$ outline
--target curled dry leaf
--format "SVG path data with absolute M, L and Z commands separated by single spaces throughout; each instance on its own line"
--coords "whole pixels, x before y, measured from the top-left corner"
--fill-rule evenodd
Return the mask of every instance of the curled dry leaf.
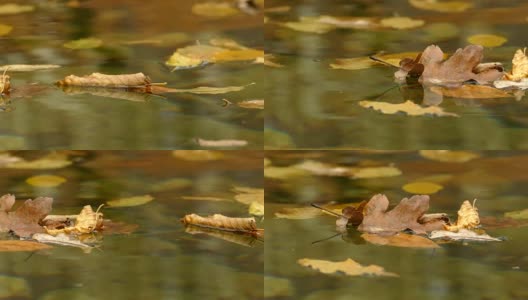
M 477 241 L 481 242 L 494 241 L 504 241 L 501 239 L 492 237 L 485 233 L 479 234 L 473 231 L 466 229 L 461 229 L 456 232 L 440 230 L 432 231 L 429 236 L 432 239 L 440 239 L 458 241 Z
M 51 211 L 53 199 L 46 197 L 39 197 L 33 200 L 30 199 L 26 201 L 14 211 L 10 212 L 9 211 L 15 203 L 15 196 L 8 194 L 0 197 L 0 232 L 5 232 L 12 231 L 17 235 L 21 237 L 28 237 L 35 233 L 44 232 L 44 229 L 39 224 Z
M 50 249 L 52 247 L 45 244 L 40 243 L 31 241 L 13 240 L 1 240 L 0 243 L 0 252 L 13 252 L 32 251 L 30 252 L 37 251 L 46 249 Z
M 445 112 L 441 107 L 433 106 L 427 107 L 423 107 L 409 100 L 408 100 L 403 103 L 396 104 L 390 103 L 364 100 L 359 102 L 359 105 L 366 108 L 370 108 L 381 112 L 384 114 L 395 114 L 401 112 L 405 113 L 410 116 L 421 116 L 425 115 L 440 116 L 447 116 L 458 117 L 457 114 Z
M 522 49 L 519 49 L 516 51 L 512 60 L 512 69 L 511 73 L 505 73 L 504 79 L 511 81 L 515 81 L 519 82 L 524 78 L 528 77 L 528 58 L 526 55 L 526 48 Z
M 447 162 L 462 163 L 467 162 L 480 157 L 481 156 L 477 153 L 469 151 L 462 151 L 440 150 L 420 150 L 419 153 L 422 157 L 432 160 L 443 162 Z
M 418 234 L 424 234 L 425 232 L 444 228 L 445 223 L 441 220 L 434 222 L 429 222 L 424 224 L 420 223 L 420 219 L 429 208 L 429 196 L 425 195 L 415 195 L 410 198 L 403 198 L 398 205 L 388 212 L 389 201 L 385 195 L 379 194 L 371 198 L 363 210 L 364 217 L 362 222 L 358 227 L 359 231 L 371 233 L 383 233 L 398 232 L 409 229 Z
M 10 81 L 10 76 L 8 75 L 3 74 L 1 75 L 0 76 L 0 94 L 9 93 L 10 91 L 11 86 Z
M 364 240 L 370 243 L 377 245 L 414 248 L 439 248 L 438 244 L 427 238 L 418 235 L 414 235 L 402 233 L 397 233 L 393 235 L 387 235 L 387 236 L 376 234 L 367 233 L 363 233 L 361 236 Z
M 462 229 L 473 229 L 480 225 L 480 220 L 478 210 L 475 205 L 476 200 L 475 198 L 473 205 L 467 200 L 464 201 L 460 208 L 458 212 L 458 218 L 455 224 L 451 225 L 446 225 L 445 228 L 449 231 L 456 232 Z
M 185 216 L 180 221 L 186 225 L 191 225 L 201 227 L 221 230 L 249 234 L 255 236 L 263 235 L 263 229 L 258 229 L 254 218 L 237 218 L 227 217 L 223 215 L 219 214 L 215 214 L 211 216 L 206 217 L 202 217 L 198 215 L 194 214 L 190 214 Z
M 74 75 L 70 75 L 66 77 L 62 80 L 56 83 L 60 86 L 75 86 L 96 87 L 119 88 L 144 87 L 151 85 L 151 81 L 149 77 L 141 73 L 118 75 L 110 75 L 98 73 L 91 73 L 93 74 L 80 77 Z
M 44 227 L 47 233 L 54 236 L 65 233 L 66 234 L 74 234 L 78 235 L 90 233 L 102 230 L 103 226 L 103 214 L 99 212 L 101 205 L 95 213 L 90 205 L 85 205 L 81 211 L 75 218 L 75 222 L 73 226 L 56 225 L 56 228 L 50 228 L 47 226 Z M 70 220 L 69 216 L 65 216 L 64 220 Z
M 382 267 L 375 265 L 363 266 L 355 261 L 351 259 L 347 259 L 344 261 L 333 262 L 333 261 L 310 259 L 304 258 L 297 261 L 301 266 L 308 267 L 316 270 L 324 274 L 343 273 L 350 276 L 360 276 L 364 275 L 377 276 L 381 276 L 400 277 L 397 274 L 385 271 Z

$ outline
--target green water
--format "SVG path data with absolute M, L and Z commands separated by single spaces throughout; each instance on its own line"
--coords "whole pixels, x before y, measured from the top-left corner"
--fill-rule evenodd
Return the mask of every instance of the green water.
M 454 221 L 458 209 L 463 200 L 477 198 L 477 205 L 481 217 L 501 217 L 507 212 L 526 208 L 527 180 L 524 170 L 528 159 L 525 152 L 482 152 L 482 157 L 466 163 L 445 163 L 428 160 L 413 152 L 387 153 L 368 153 L 348 151 L 320 151 L 289 152 L 271 151 L 265 154 L 275 166 L 286 166 L 308 159 L 347 166 L 392 164 L 402 171 L 402 175 L 388 178 L 350 179 L 343 177 L 305 176 L 284 180 L 266 179 L 266 228 L 270 237 L 266 242 L 265 278 L 282 279 L 282 284 L 270 279 L 266 284 L 266 291 L 281 289 L 271 299 L 315 299 L 515 299 L 527 299 L 526 272 L 528 265 L 528 257 L 525 250 L 525 242 L 528 237 L 526 227 L 484 228 L 489 235 L 506 238 L 505 242 L 485 243 L 456 243 L 442 244 L 439 249 L 419 249 L 382 246 L 367 243 L 353 227 L 347 233 L 331 238 L 336 232 L 334 217 L 325 215 L 305 220 L 278 219 L 274 214 L 288 207 L 306 207 L 312 202 L 324 204 L 333 201 L 340 203 L 357 202 L 368 199 L 377 192 L 387 194 L 392 207 L 409 194 L 401 189 L 404 184 L 429 178 L 443 178 L 440 184 L 445 188 L 431 196 L 429 212 L 446 212 Z M 384 267 L 386 271 L 397 273 L 401 277 L 351 277 L 337 274 L 331 275 L 322 274 L 298 264 L 297 260 L 303 258 L 342 261 L 350 257 L 364 265 L 374 264 Z M 330 239 L 312 244 L 326 238 Z
M 0 292 L 2 299 L 236 299 L 258 299 L 262 297 L 264 252 L 262 241 L 248 247 L 203 235 L 190 235 L 178 219 L 187 214 L 194 213 L 205 215 L 220 213 L 230 216 L 248 217 L 248 207 L 233 200 L 234 195 L 231 189 L 235 186 L 262 188 L 262 152 L 228 152 L 221 160 L 206 162 L 191 162 L 174 158 L 170 152 L 99 152 L 75 153 L 72 157 L 74 165 L 63 169 L 39 171 L 2 169 L 3 175 L 0 180 L 2 193 L 14 193 L 19 201 L 40 196 L 54 197 L 53 214 L 77 214 L 84 204 L 96 207 L 110 199 L 137 195 L 150 194 L 156 199 L 146 205 L 124 208 L 103 208 L 104 217 L 116 221 L 139 225 L 137 230 L 130 234 L 105 235 L 98 249 L 94 249 L 88 254 L 77 248 L 55 246 L 51 249 L 33 253 L 27 252 L 0 253 L 0 269 L 2 286 Z M 68 181 L 56 188 L 41 188 L 33 187 L 25 182 L 28 177 L 44 173 L 64 177 Z M 227 201 L 201 201 L 183 200 L 182 196 L 204 196 L 226 198 Z M 16 293 L 7 289 L 7 283 L 14 280 L 23 281 L 25 288 Z M 43 154 L 24 152 L 23 157 L 34 158 Z M 175 182 L 170 189 L 166 187 L 167 180 Z M 159 186 L 165 183 L 165 188 Z
M 511 70 L 511 60 L 516 49 L 526 47 L 525 29 L 528 24 L 526 18 L 528 7 L 524 1 L 472 1 L 474 8 L 462 13 L 442 13 L 415 9 L 406 0 L 390 1 L 333 1 L 287 1 L 292 8 L 289 12 L 280 14 L 269 14 L 270 20 L 265 26 L 266 51 L 273 54 L 286 67 L 269 71 L 269 99 L 266 110 L 265 130 L 267 134 L 265 144 L 270 148 L 318 148 L 403 149 L 526 149 L 528 135 L 526 113 L 526 97 L 478 100 L 445 97 L 436 102 L 446 111 L 458 114 L 460 118 L 440 117 L 410 117 L 403 114 L 387 115 L 359 106 L 358 101 L 365 100 L 399 103 L 410 100 L 418 104 L 425 103 L 421 86 L 397 85 L 392 76 L 397 69 L 381 65 L 364 70 L 333 70 L 329 65 L 339 58 L 363 57 L 383 51 L 387 53 L 419 52 L 432 43 L 438 45 L 447 53 L 452 53 L 458 48 L 468 46 L 467 37 L 476 34 L 494 34 L 506 37 L 508 42 L 499 47 L 484 49 L 484 60 L 502 62 L 507 70 Z M 337 29 L 324 34 L 298 32 L 279 26 L 276 22 L 296 21 L 303 16 L 367 17 L 384 18 L 396 15 L 425 20 L 423 27 L 405 30 L 387 29 L 368 30 L 364 29 Z M 266 1 L 266 7 L 285 5 L 283 1 Z
M 12 89 L 11 96 L 4 96 L 0 107 L 0 149 L 189 149 L 200 148 L 195 141 L 196 137 L 207 140 L 235 139 L 247 141 L 246 149 L 262 149 L 263 111 L 256 109 L 246 109 L 233 105 L 224 108 L 222 98 L 235 102 L 253 99 L 263 99 L 264 66 L 255 64 L 236 62 L 190 70 L 172 72 L 163 64 L 176 49 L 199 42 L 205 43 L 212 38 L 231 38 L 248 47 L 263 47 L 262 17 L 241 15 L 233 19 L 212 20 L 190 14 L 192 5 L 201 1 L 128 1 L 124 2 L 92 1 L 81 1 L 81 8 L 70 8 L 63 3 L 53 2 L 39 3 L 33 12 L 2 16 L 2 23 L 14 27 L 10 33 L 0 38 L 0 64 L 59 64 L 62 68 L 32 72 L 10 72 Z M 67 94 L 52 84 L 70 74 L 82 76 L 93 72 L 112 74 L 144 73 L 154 82 L 166 82 L 168 87 L 179 88 L 241 86 L 256 82 L 241 92 L 217 95 L 165 94 L 160 96 L 138 95 L 136 101 L 86 94 Z M 63 47 L 64 42 L 94 36 L 104 41 L 100 48 L 73 50 Z

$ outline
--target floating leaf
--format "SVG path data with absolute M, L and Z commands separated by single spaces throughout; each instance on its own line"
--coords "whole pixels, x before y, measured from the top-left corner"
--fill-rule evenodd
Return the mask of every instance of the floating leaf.
M 245 101 L 244 101 L 236 103 L 239 107 L 251 109 L 264 109 L 264 100 L 247 100 Z
M 310 33 L 323 34 L 332 30 L 336 28 L 336 26 L 330 24 L 319 22 L 311 18 L 301 18 L 301 20 L 297 22 L 292 22 L 278 23 L 282 26 L 296 31 Z
M 54 175 L 36 175 L 38 176 L 33 176 L 27 179 L 26 180 L 27 183 L 33 186 L 38 187 L 55 187 L 60 185 L 65 182 L 66 182 L 66 179 L 62 177 Z
M 68 160 L 66 156 L 59 153 L 54 153 L 35 160 L 30 161 L 22 160 L 24 159 L 14 162 L 10 163 L 4 166 L 5 168 L 16 169 L 57 169 L 62 168 L 68 166 L 72 164 L 72 162 Z
M 204 94 L 223 94 L 232 92 L 236 92 L 240 91 L 244 89 L 248 86 L 255 84 L 256 83 L 252 83 L 242 86 L 237 86 L 215 87 L 199 87 L 188 89 L 177 89 L 162 87 L 158 86 L 152 87 L 152 91 L 156 93 L 181 93 Z
M 324 163 L 312 160 L 304 160 L 303 162 L 294 166 L 295 167 L 300 169 L 305 170 L 315 175 L 324 176 L 346 176 L 350 174 L 350 168 L 331 164 Z
M 458 241 L 476 241 L 480 242 L 495 241 L 502 241 L 502 239 L 492 237 L 487 234 L 479 234 L 470 230 L 465 229 L 461 229 L 457 232 L 446 231 L 442 230 L 432 231 L 429 236 L 432 239 L 440 239 Z
M 107 205 L 111 207 L 130 207 L 143 205 L 150 202 L 154 200 L 153 196 L 147 195 L 141 195 L 143 196 L 138 196 L 123 198 L 107 201 Z
M 360 236 L 368 242 L 373 244 L 387 246 L 403 247 L 416 248 L 439 248 L 438 244 L 437 244 L 429 239 L 418 235 L 414 235 L 401 233 L 397 233 L 393 235 L 384 236 L 377 234 L 364 233 Z
M 477 45 L 481 45 L 489 48 L 502 46 L 503 44 L 507 42 L 506 38 L 502 36 L 489 34 L 476 34 L 478 35 L 473 35 L 467 38 L 467 41 L 472 44 Z
M 41 233 L 37 233 L 32 236 L 32 239 L 36 240 L 41 243 L 45 243 L 54 244 L 65 246 L 76 247 L 83 249 L 88 250 L 94 247 L 83 243 L 78 239 L 73 236 L 62 233 L 55 236 L 49 234 Z
M 306 176 L 311 174 L 308 171 L 298 168 L 295 166 L 283 167 L 269 166 L 264 169 L 264 177 L 267 178 L 282 180 L 287 180 L 292 178 Z
M 215 18 L 219 18 L 232 16 L 238 14 L 239 12 L 231 3 L 227 2 L 206 2 L 202 3 L 197 3 L 192 6 L 192 13 L 199 16 Z
M 292 219 L 297 220 L 308 219 L 316 217 L 323 215 L 323 214 L 322 210 L 312 207 L 287 207 L 289 208 L 284 208 L 274 214 L 276 218 Z
M 375 29 L 380 27 L 379 21 L 375 18 L 363 17 L 339 17 L 323 15 L 318 17 L 304 17 L 303 20 L 308 21 L 321 23 L 334 26 L 338 28 L 359 29 Z
M 480 219 L 479 215 L 478 210 L 475 205 L 476 198 L 473 203 L 473 205 L 467 200 L 464 201 L 460 208 L 458 212 L 458 218 L 455 224 L 451 225 L 446 225 L 445 228 L 450 231 L 456 232 L 462 229 L 473 229 L 480 225 Z
M 199 138 L 197 138 L 196 141 L 199 146 L 206 147 L 220 148 L 221 147 L 242 147 L 247 146 L 248 142 L 244 140 L 233 140 L 229 139 L 221 140 L 207 140 Z
M 504 77 L 506 80 L 515 81 L 520 81 L 524 78 L 528 77 L 528 58 L 526 55 L 526 48 L 522 49 L 519 49 L 516 51 L 512 60 L 512 69 L 511 73 L 506 73 Z
M 406 17 L 392 17 L 388 18 L 385 18 L 380 21 L 381 26 L 390 27 L 396 29 L 409 29 L 418 27 L 422 26 L 425 22 L 422 20 L 418 19 L 414 19 Z
M 258 188 L 238 187 L 234 187 L 233 191 L 238 194 L 235 196 L 235 200 L 239 202 L 247 205 L 251 205 L 254 201 L 259 203 L 264 204 L 264 189 Z
M 409 3 L 413 6 L 420 9 L 441 12 L 447 12 L 445 13 L 452 12 L 457 13 L 462 12 L 474 6 L 472 3 L 467 1 L 455 1 L 433 0 L 409 0 Z
M 173 178 L 167 180 L 155 183 L 151 185 L 150 186 L 150 190 L 156 192 L 161 192 L 171 190 L 178 190 L 187 188 L 191 186 L 192 186 L 192 182 L 190 179 L 184 178 Z
M 150 78 L 142 73 L 129 74 L 117 75 L 110 75 L 99 73 L 92 73 L 92 74 L 80 77 L 75 75 L 70 75 L 66 77 L 62 80 L 56 83 L 60 86 L 75 86 L 98 87 L 119 88 L 123 88 L 143 86 L 149 86 L 151 83 Z
M 418 182 L 413 182 L 406 184 L 402 187 L 403 190 L 409 193 L 416 194 L 433 194 L 443 189 L 443 186 L 440 185 L 435 183 L 430 182 L 416 181 Z
M 0 24 L 0 36 L 3 36 L 8 34 L 12 31 L 13 27 L 9 25 L 4 24 Z
M 523 209 L 525 210 L 514 211 L 505 213 L 504 216 L 508 218 L 517 219 L 528 219 L 528 209 Z
M 405 113 L 410 116 L 421 116 L 425 115 L 440 116 L 449 116 L 458 117 L 458 115 L 453 113 L 444 112 L 442 108 L 437 106 L 423 107 L 409 100 L 408 100 L 403 103 L 396 104 L 384 102 L 370 101 L 359 101 L 359 105 L 366 108 L 370 108 L 381 112 L 384 114 L 395 114 L 401 112 Z
M 31 241 L 13 240 L 1 240 L 0 243 L 0 252 L 15 252 L 32 251 L 30 252 L 46 249 L 50 249 L 51 247 L 45 244 L 40 243 Z
M 439 94 L 444 96 L 457 98 L 476 99 L 499 98 L 510 98 L 514 96 L 506 92 L 499 89 L 488 86 L 482 85 L 464 85 L 454 88 L 449 88 L 445 87 L 437 86 L 430 87 L 430 90 L 437 94 Z
M 355 58 L 351 58 L 337 59 L 334 63 L 330 64 L 331 68 L 336 69 L 356 70 L 365 69 L 378 65 L 383 65 L 379 61 L 375 61 L 369 57 L 359 57 Z M 376 58 L 387 63 L 396 67 L 398 67 L 402 59 L 409 57 L 413 57 L 417 56 L 420 52 L 405 52 L 403 53 L 388 54 L 380 55 L 376 55 Z
M 14 211 L 8 212 L 15 203 L 15 197 L 9 194 L 1 197 L 0 200 L 0 232 L 7 232 L 12 231 L 17 235 L 21 237 L 28 237 L 35 233 L 44 232 L 44 229 L 39 224 L 49 213 L 51 210 L 53 199 L 49 198 L 40 197 L 33 200 L 30 199 L 26 201 Z
M 42 70 L 46 70 L 53 69 L 61 67 L 60 65 L 47 64 L 45 65 L 38 65 L 18 64 L 13 64 L 11 65 L 6 65 L 0 66 L 0 71 L 19 72 L 29 72 Z
M 25 5 L 10 3 L 6 4 L 0 5 L 0 15 L 9 15 L 22 13 L 34 11 L 35 7 L 32 5 Z
M 237 218 L 227 217 L 220 214 L 215 214 L 211 216 L 206 217 L 202 217 L 198 215 L 194 214 L 184 216 L 180 221 L 186 225 L 191 225 L 200 227 L 209 228 L 227 231 L 245 233 L 256 236 L 260 236 L 263 230 L 257 228 L 256 222 L 254 218 Z
M 213 55 L 213 59 L 215 62 L 232 61 L 241 61 L 254 60 L 260 57 L 264 57 L 264 50 L 246 49 L 240 50 L 226 50 L 218 52 Z
M 75 235 L 88 234 L 102 230 L 103 226 L 103 214 L 98 211 L 103 205 L 99 206 L 99 208 L 95 213 L 90 205 L 85 205 L 79 214 L 74 216 L 53 216 L 57 219 L 60 219 L 62 217 L 63 220 L 67 220 L 73 219 L 75 223 L 72 225 L 66 225 L 62 224 L 53 228 L 49 225 L 45 227 L 47 233 L 54 236 L 61 234 L 77 234 Z M 69 221 L 65 221 L 64 223 L 70 223 Z
M 382 276 L 399 277 L 399 275 L 390 272 L 386 272 L 382 267 L 375 265 L 363 266 L 351 259 L 347 259 L 344 261 L 332 262 L 334 261 L 319 260 L 303 258 L 298 260 L 298 263 L 303 266 L 311 268 L 325 274 L 332 274 L 338 272 L 343 273 L 350 276 L 358 276 L 367 275 Z
M 77 50 L 82 49 L 91 49 L 100 47 L 103 43 L 103 41 L 97 38 L 90 37 L 92 38 L 84 38 L 76 40 L 73 40 L 65 43 L 62 45 L 66 48 Z
M 498 80 L 493 82 L 494 86 L 497 88 L 503 89 L 501 88 L 515 87 L 522 90 L 528 89 L 528 78 L 524 78 L 519 81 L 503 80 Z
M 209 150 L 174 150 L 172 153 L 173 156 L 179 159 L 191 161 L 211 161 L 223 159 L 225 156 L 224 152 Z
M 421 156 L 431 160 L 445 162 L 462 163 L 467 162 L 480 157 L 480 155 L 476 153 L 469 151 L 463 151 L 441 150 L 420 150 L 419 153 Z
M 351 177 L 355 179 L 361 179 L 376 178 L 389 177 L 398 176 L 402 174 L 401 170 L 395 167 L 389 166 L 385 166 L 387 167 L 381 166 L 383 167 L 375 167 L 355 168 L 351 168 Z
M 249 214 L 257 216 L 263 216 L 264 214 L 264 204 L 259 201 L 254 201 L 250 204 L 249 209 Z

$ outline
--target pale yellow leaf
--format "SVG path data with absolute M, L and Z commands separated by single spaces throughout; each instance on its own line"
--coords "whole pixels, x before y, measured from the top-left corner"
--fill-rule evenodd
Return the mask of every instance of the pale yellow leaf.
M 505 79 L 513 81 L 519 81 L 524 78 L 528 77 L 528 58 L 526 55 L 526 48 L 522 49 L 518 49 L 514 55 L 513 59 L 512 60 L 512 72 L 510 73 L 505 74 Z
M 525 210 L 514 211 L 505 213 L 504 216 L 508 218 L 519 219 L 528 219 L 528 209 L 523 209 Z
M 62 45 L 66 48 L 77 50 L 80 49 L 91 49 L 100 47 L 103 43 L 104 42 L 100 39 L 91 37 L 89 38 L 84 38 L 67 42 Z
M 138 196 L 123 198 L 112 200 L 107 201 L 107 205 L 111 207 L 129 207 L 143 205 L 150 202 L 154 200 L 153 196 L 147 195 L 141 195 L 143 196 Z
M 255 201 L 251 203 L 249 207 L 249 213 L 252 215 L 259 216 L 263 216 L 264 214 L 264 204 L 256 201 Z
M 240 12 L 229 2 L 214 2 L 210 1 L 210 2 L 201 3 L 197 3 L 192 6 L 192 13 L 196 15 L 201 16 L 215 18 L 219 18 L 232 16 L 237 14 Z
M 298 263 L 302 266 L 308 267 L 316 270 L 324 274 L 343 273 L 350 276 L 356 276 L 369 275 L 382 276 L 399 277 L 399 275 L 390 272 L 386 272 L 382 267 L 375 265 L 363 266 L 351 259 L 347 259 L 344 261 L 338 261 L 336 262 L 324 260 L 320 260 L 303 258 L 298 260 Z
M 15 64 L 11 65 L 6 65 L 0 66 L 0 71 L 4 71 L 6 70 L 10 72 L 29 72 L 33 71 L 44 70 L 53 69 L 61 67 L 60 65 L 55 65 L 51 64 L 45 65 L 36 65 L 18 64 Z
M 392 177 L 401 175 L 403 173 L 398 168 L 390 166 L 383 167 L 375 167 L 355 168 L 351 168 L 350 173 L 351 177 L 357 179 L 379 178 L 386 177 Z
M 257 99 L 255 100 L 247 100 L 240 102 L 236 103 L 239 107 L 251 109 L 264 109 L 264 100 L 261 100 Z
M 403 103 L 396 104 L 384 102 L 370 101 L 360 101 L 359 105 L 366 108 L 370 108 L 381 112 L 384 114 L 394 114 L 402 112 L 410 116 L 421 116 L 425 115 L 440 116 L 447 116 L 458 117 L 457 114 L 445 112 L 441 107 L 435 106 L 423 107 L 409 100 L 408 100 Z
M 206 147 L 218 148 L 223 147 L 243 147 L 248 145 L 248 142 L 245 140 L 226 139 L 218 140 L 209 140 L 198 138 L 197 137 L 196 141 L 199 146 Z
M 55 187 L 60 185 L 65 182 L 66 182 L 66 179 L 62 177 L 53 175 L 36 175 L 38 176 L 33 176 L 26 179 L 26 182 L 31 185 L 37 187 Z
M 490 34 L 476 34 L 478 35 L 473 35 L 467 38 L 467 41 L 472 44 L 479 45 L 490 48 L 502 46 L 503 44 L 507 42 L 506 38 L 502 36 Z
M 4 4 L 0 5 L 0 15 L 7 15 L 16 14 L 34 11 L 35 7 L 32 5 L 24 5 L 12 3 L 6 3 L 8 4 Z
M 405 191 L 412 194 L 433 194 L 443 189 L 443 186 L 440 185 L 435 183 L 430 182 L 416 181 L 418 182 L 413 182 L 405 184 L 402 188 Z
M 414 19 L 407 17 L 391 17 L 389 18 L 385 18 L 380 21 L 381 25 L 383 26 L 392 28 L 397 29 L 409 29 L 418 27 L 423 26 L 425 22 L 422 20 L 418 19 Z
M 463 151 L 441 150 L 420 150 L 419 153 L 421 156 L 431 160 L 446 162 L 463 163 L 480 157 L 479 153 L 475 153 L 470 151 Z
M 321 34 L 325 33 L 332 30 L 336 28 L 336 26 L 329 24 L 318 22 L 311 19 L 302 19 L 298 22 L 290 22 L 280 23 L 280 25 L 293 30 L 301 32 Z

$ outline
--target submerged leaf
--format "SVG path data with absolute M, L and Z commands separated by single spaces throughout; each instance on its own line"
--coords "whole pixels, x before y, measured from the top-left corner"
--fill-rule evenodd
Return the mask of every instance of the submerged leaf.
M 395 114 L 401 112 L 403 112 L 410 116 L 421 116 L 425 115 L 442 116 L 447 116 L 458 117 L 458 115 L 453 113 L 444 112 L 442 108 L 437 106 L 423 107 L 409 100 L 408 100 L 403 103 L 396 104 L 384 102 L 370 101 L 365 100 L 359 102 L 359 105 L 366 108 L 370 108 L 381 112 L 384 114 Z
M 62 177 L 54 175 L 36 175 L 38 176 L 33 176 L 27 179 L 26 180 L 27 183 L 33 186 L 38 187 L 55 187 L 60 185 L 65 182 L 66 182 L 66 179 Z
M 523 209 L 525 210 L 514 211 L 505 213 L 504 216 L 508 218 L 517 219 L 528 219 L 528 209 Z
M 409 193 L 416 194 L 433 194 L 443 189 L 443 186 L 440 185 L 435 183 L 430 182 L 426 182 L 418 181 L 417 182 L 413 182 L 406 184 L 402 187 L 403 190 Z
M 374 60 L 369 57 L 346 58 L 342 59 L 337 59 L 334 63 L 330 64 L 331 68 L 336 69 L 356 70 L 365 69 L 378 65 L 382 65 L 381 61 L 386 62 L 384 63 L 398 67 L 401 60 L 410 57 L 414 57 L 420 54 L 417 52 L 405 52 L 403 53 L 399 53 L 378 55 L 374 56 L 379 60 Z
M 350 172 L 351 178 L 358 179 L 378 178 L 391 177 L 398 176 L 402 174 L 401 170 L 395 167 L 391 166 L 382 166 L 378 167 L 373 167 L 355 168 L 351 168 Z
M 351 259 L 346 259 L 345 261 L 341 261 L 335 262 L 323 260 L 319 260 L 303 258 L 298 260 L 298 263 L 303 266 L 311 268 L 325 274 L 332 274 L 337 272 L 345 274 L 351 276 L 358 276 L 367 275 L 382 276 L 399 277 L 399 275 L 390 272 L 386 272 L 382 267 L 375 265 L 363 266 Z
M 150 195 L 141 195 L 143 196 L 138 196 L 123 198 L 112 200 L 107 201 L 107 205 L 110 207 L 130 207 L 143 205 L 150 202 L 154 200 L 154 198 Z

